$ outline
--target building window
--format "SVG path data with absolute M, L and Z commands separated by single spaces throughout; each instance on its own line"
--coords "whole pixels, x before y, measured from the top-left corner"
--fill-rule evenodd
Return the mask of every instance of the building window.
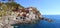
M 21 17 L 20 17 L 21 19 L 23 18 Z
M 25 17 L 22 18 L 25 19 Z
M 18 19 L 17 17 L 16 19 Z

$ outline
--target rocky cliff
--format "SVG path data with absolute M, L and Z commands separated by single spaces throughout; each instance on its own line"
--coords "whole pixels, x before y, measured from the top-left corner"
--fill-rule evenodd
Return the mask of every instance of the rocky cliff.
M 0 17 L 3 17 L 3 16 L 16 16 L 17 20 L 19 19 L 19 20 L 23 20 L 19 22 L 22 22 L 23 21 L 24 23 L 25 21 L 29 22 L 28 21 L 31 21 L 36 19 L 36 20 L 39 19 L 39 17 L 42 17 L 41 13 L 35 7 L 28 7 L 28 8 L 24 8 L 24 7 L 16 3 L 13 2 L 13 3 L 0 3 Z M 26 20 L 24 21 L 24 20 Z M 27 20 L 29 20 L 27 21 Z M 20 18 L 19 17 L 20 17 Z M 21 19 L 22 18 L 22 19 Z
M 38 9 L 34 7 L 29 7 L 25 8 L 19 4 L 12 2 L 14 3 L 0 3 L 0 26 L 3 27 L 9 27 L 13 24 L 17 24 L 20 23 L 18 24 L 23 23 L 21 24 L 30 23 L 37 23 L 39 19 L 40 20 L 43 20 L 52 21 L 50 20 L 42 17 L 42 16 L 40 12 L 39 10 L 38 12 Z

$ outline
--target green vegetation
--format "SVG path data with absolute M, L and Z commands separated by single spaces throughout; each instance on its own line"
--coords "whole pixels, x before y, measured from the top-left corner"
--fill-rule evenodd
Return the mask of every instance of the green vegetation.
M 9 8 L 12 7 L 16 8 L 18 6 L 24 8 L 24 7 L 19 4 L 15 3 L 16 2 L 12 2 L 10 3 L 5 3 Z
M 18 4 L 15 2 L 9 2 L 11 3 L 8 2 L 6 3 L 0 3 L 0 17 L 4 15 L 5 15 L 9 14 L 6 12 L 10 11 L 10 15 L 12 11 L 12 7 L 14 9 L 18 7 L 25 8 L 19 4 Z

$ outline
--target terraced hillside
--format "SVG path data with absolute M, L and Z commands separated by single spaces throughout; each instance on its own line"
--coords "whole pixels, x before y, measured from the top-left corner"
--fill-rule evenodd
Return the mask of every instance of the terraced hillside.
M 0 17 L 4 15 L 5 15 L 9 14 L 6 12 L 11 11 L 14 9 L 17 9 L 17 7 L 24 8 L 24 7 L 19 4 L 15 3 L 16 2 L 12 2 L 10 3 L 0 3 Z

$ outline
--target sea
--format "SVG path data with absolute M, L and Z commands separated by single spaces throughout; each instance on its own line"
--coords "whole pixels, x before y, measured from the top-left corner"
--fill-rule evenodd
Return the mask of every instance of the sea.
M 22 24 L 18 25 L 14 25 L 14 28 L 60 28 L 60 15 L 43 15 L 43 17 L 53 20 L 52 22 L 44 21 L 46 20 L 41 20 L 36 24 L 23 24 L 25 25 Z

